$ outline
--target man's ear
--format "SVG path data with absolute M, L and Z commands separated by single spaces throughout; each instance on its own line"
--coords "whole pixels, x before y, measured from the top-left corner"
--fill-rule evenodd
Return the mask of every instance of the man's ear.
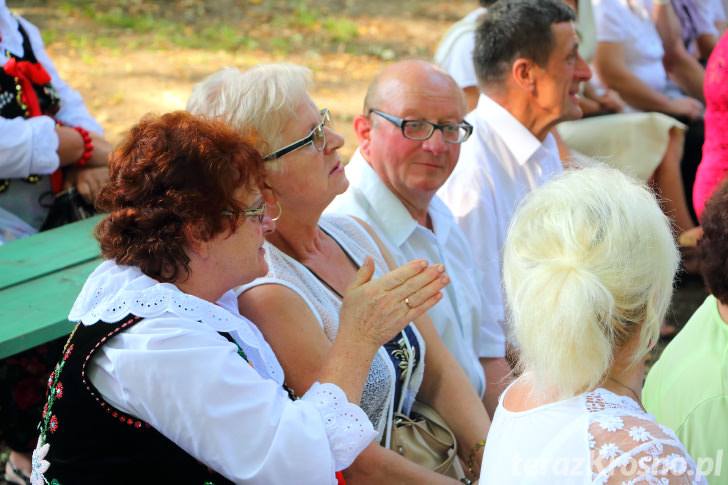
M 519 58 L 513 63 L 511 71 L 513 80 L 518 87 L 523 90 L 533 94 L 536 90 L 536 72 L 537 66 L 533 61 L 523 58 Z
M 368 156 L 369 149 L 371 141 L 372 121 L 369 117 L 362 115 L 357 115 L 353 121 L 354 130 L 358 139 L 360 150 L 364 156 Z

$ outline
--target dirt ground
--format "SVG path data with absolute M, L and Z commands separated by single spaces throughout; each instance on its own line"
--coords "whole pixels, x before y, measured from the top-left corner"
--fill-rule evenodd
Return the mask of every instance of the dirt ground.
M 315 84 L 312 96 L 319 105 L 329 107 L 335 117 L 337 130 L 347 139 L 341 153 L 346 161 L 357 146 L 350 119 L 360 112 L 367 85 L 375 73 L 393 61 L 405 58 L 431 58 L 438 41 L 449 25 L 477 6 L 476 1 L 390 0 L 328 0 L 291 2 L 258 0 L 186 0 L 180 1 L 106 0 L 8 0 L 8 6 L 36 24 L 44 33 L 48 51 L 63 78 L 83 96 L 89 109 L 105 129 L 107 138 L 114 143 L 118 142 L 131 125 L 147 112 L 164 112 L 183 108 L 193 85 L 223 66 L 246 68 L 257 63 L 290 62 L 308 66 L 314 73 Z M 180 25 L 187 41 L 171 44 L 160 39 L 166 30 L 176 32 Z M 113 14 L 130 19 L 142 19 L 128 27 L 120 27 Z M 158 26 L 145 30 L 143 21 L 150 20 Z M 221 44 L 233 44 L 233 48 L 220 48 Z M 178 44 L 197 44 L 193 48 Z

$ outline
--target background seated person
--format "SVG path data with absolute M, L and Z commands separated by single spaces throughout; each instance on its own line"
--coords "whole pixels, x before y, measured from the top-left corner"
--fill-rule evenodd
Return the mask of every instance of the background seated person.
M 652 5 L 646 0 L 593 0 L 593 5 L 597 42 L 593 63 L 598 87 L 614 89 L 627 104 L 626 111 L 654 111 L 671 115 L 688 125 L 680 168 L 686 203 L 694 224 L 696 219 L 692 206 L 692 191 L 697 167 L 700 162 L 704 135 L 702 118 L 703 106 L 701 102 L 703 73 L 702 67 L 693 59 L 689 67 L 666 71 L 665 54 L 662 39 L 652 17 Z M 671 12 L 672 6 L 660 4 L 659 8 Z M 678 85 L 680 89 L 669 83 L 668 75 Z M 682 230 L 690 229 L 683 225 Z
M 697 216 L 700 218 L 706 201 L 721 182 L 728 174 L 728 36 L 722 36 L 706 67 L 706 79 L 704 88 L 706 101 L 705 120 L 705 141 L 702 151 L 702 158 L 697 170 L 693 192 L 693 202 Z
M 96 194 L 108 179 L 107 157 L 111 146 L 102 136 L 102 128 L 88 112 L 80 95 L 63 81 L 45 50 L 39 30 L 24 18 L 14 14 L 7 8 L 5 0 L 0 0 L 0 245 L 36 233 L 45 220 L 55 192 L 74 187 L 87 202 L 92 202 Z M 25 483 L 31 471 L 31 455 L 37 440 L 37 423 L 41 416 L 47 380 L 65 341 L 65 337 L 0 360 L 0 441 L 11 449 L 5 469 L 6 479 L 12 483 Z

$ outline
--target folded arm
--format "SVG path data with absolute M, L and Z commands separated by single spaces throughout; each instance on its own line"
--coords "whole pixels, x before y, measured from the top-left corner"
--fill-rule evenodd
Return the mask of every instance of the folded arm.
M 623 43 L 617 42 L 598 42 L 594 59 L 594 64 L 599 77 L 607 87 L 618 92 L 623 100 L 635 108 L 645 111 L 655 111 L 686 116 L 691 119 L 697 118 L 703 109 L 700 102 L 692 98 L 671 98 L 657 91 L 645 83 L 628 68 L 625 59 L 625 47 Z

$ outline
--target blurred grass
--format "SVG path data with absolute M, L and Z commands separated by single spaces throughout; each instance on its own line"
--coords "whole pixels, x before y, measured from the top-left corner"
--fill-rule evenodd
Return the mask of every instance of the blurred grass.
M 305 1 L 290 2 L 287 9 L 273 9 L 274 6 L 253 1 L 248 5 L 237 9 L 236 15 L 226 16 L 223 11 L 211 11 L 209 6 L 193 0 L 174 2 L 135 0 L 58 0 L 48 2 L 50 7 L 59 11 L 65 16 L 93 23 L 89 30 L 94 34 L 59 28 L 51 24 L 42 29 L 43 41 L 48 45 L 58 42 L 72 49 L 88 49 L 92 36 L 94 45 L 119 51 L 129 48 L 143 47 L 148 50 L 167 50 L 177 47 L 215 51 L 235 51 L 239 49 L 270 49 L 286 54 L 298 48 L 317 51 L 332 49 L 337 51 L 362 52 L 362 47 L 353 42 L 361 35 L 358 25 L 349 18 L 333 15 L 326 9 L 320 9 Z

